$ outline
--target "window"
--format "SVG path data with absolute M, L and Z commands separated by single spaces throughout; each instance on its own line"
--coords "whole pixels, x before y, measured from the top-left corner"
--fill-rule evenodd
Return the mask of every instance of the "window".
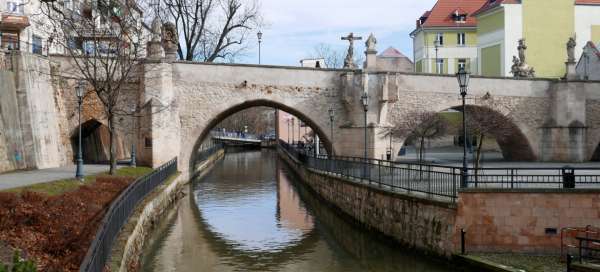
M 42 53 L 42 40 L 39 36 L 33 35 L 32 38 L 32 53 L 41 55 Z
M 10 50 L 19 50 L 19 33 L 17 32 L 1 32 L 0 39 L 0 48 L 2 48 Z
M 439 46 L 443 46 L 444 44 L 444 40 L 443 33 L 438 33 L 436 34 L 435 43 Z
M 16 13 L 20 14 L 24 13 L 24 5 L 17 1 L 8 1 L 7 4 L 7 12 L 10 13 Z
M 436 73 L 440 74 L 444 73 L 444 59 L 438 59 L 436 65 Z
M 458 33 L 457 36 L 457 41 L 458 45 L 464 46 L 466 43 L 466 37 L 465 33 Z
M 466 59 L 459 59 L 458 62 L 458 70 L 462 69 L 467 70 L 466 63 Z

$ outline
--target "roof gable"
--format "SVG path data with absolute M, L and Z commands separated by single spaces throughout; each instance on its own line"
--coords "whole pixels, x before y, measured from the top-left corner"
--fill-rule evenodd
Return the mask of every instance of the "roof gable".
M 488 0 L 438 0 L 425 20 L 421 25 L 424 27 L 473 27 L 477 25 L 477 21 L 473 14 L 473 13 L 481 8 Z M 466 21 L 458 23 L 454 18 L 455 15 L 466 15 Z
M 389 47 L 380 54 L 379 57 L 390 58 L 407 58 L 407 57 L 394 47 Z

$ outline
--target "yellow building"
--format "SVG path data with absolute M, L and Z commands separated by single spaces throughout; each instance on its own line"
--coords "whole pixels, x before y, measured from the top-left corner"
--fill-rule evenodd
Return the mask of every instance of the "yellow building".
M 477 71 L 478 56 L 477 43 L 477 19 L 472 15 L 486 3 L 486 0 L 439 0 L 431 10 L 424 13 L 417 21 L 416 28 L 411 34 L 413 40 L 415 72 L 428 73 L 453 74 L 457 72 L 459 67 L 463 67 L 467 70 L 472 71 Z
M 537 77 L 546 77 L 555 78 L 564 76 L 567 57 L 566 44 L 570 36 L 576 36 L 577 43 L 576 52 L 576 60 L 581 55 L 582 49 L 588 41 L 600 42 L 600 0 L 489 0 L 473 15 L 477 18 L 478 62 L 478 74 L 486 76 L 512 76 L 511 69 L 513 56 L 518 56 L 517 48 L 519 39 L 525 39 L 527 47 L 526 56 L 526 62 L 535 69 Z

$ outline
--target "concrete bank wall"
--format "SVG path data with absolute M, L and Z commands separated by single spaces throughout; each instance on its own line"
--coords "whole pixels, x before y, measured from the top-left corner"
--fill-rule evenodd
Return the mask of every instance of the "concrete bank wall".
M 180 175 L 174 180 L 156 189 L 142 204 L 130 218 L 126 226 L 122 229 L 118 239 L 121 243 L 117 242 L 113 247 L 109 264 L 111 271 L 134 271 L 139 268 L 139 260 L 144 248 L 146 240 L 155 228 L 156 222 L 160 221 L 167 210 L 171 208 L 174 203 L 181 198 L 184 188 L 189 182 L 188 175 Z M 214 164 L 225 156 L 224 150 L 221 150 L 208 159 L 198 168 L 200 177 L 208 173 Z
M 350 216 L 368 228 L 375 230 L 393 238 L 399 242 L 429 253 L 449 257 L 456 250 L 453 244 L 454 226 L 457 209 L 454 204 L 446 203 L 389 192 L 373 187 L 356 183 L 347 179 L 324 174 L 307 169 L 290 157 L 280 148 L 279 154 L 311 189 L 327 201 L 344 213 Z
M 556 254 L 560 252 L 561 241 L 560 232 L 562 228 L 571 227 L 600 226 L 600 190 L 583 190 L 575 189 L 569 192 L 554 190 L 502 191 L 496 190 L 467 190 L 459 193 L 458 212 L 456 222 L 457 232 L 463 227 L 466 231 L 466 247 L 468 251 L 489 252 L 546 253 Z

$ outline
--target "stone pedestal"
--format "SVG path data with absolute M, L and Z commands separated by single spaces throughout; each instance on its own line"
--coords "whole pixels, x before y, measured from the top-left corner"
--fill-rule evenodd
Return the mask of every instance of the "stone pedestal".
M 366 59 L 364 63 L 364 67 L 365 71 L 370 72 L 368 71 L 373 71 L 377 69 L 377 55 L 376 57 L 377 51 L 375 50 L 367 50 L 366 52 L 365 50 Z
M 565 78 L 568 80 L 577 80 L 578 78 L 576 70 L 576 62 L 571 62 L 567 61 L 569 62 L 565 62 L 566 68 L 566 73 Z
M 147 42 L 147 59 L 152 60 L 161 60 L 164 56 L 164 51 L 162 45 L 160 41 L 156 42 Z

